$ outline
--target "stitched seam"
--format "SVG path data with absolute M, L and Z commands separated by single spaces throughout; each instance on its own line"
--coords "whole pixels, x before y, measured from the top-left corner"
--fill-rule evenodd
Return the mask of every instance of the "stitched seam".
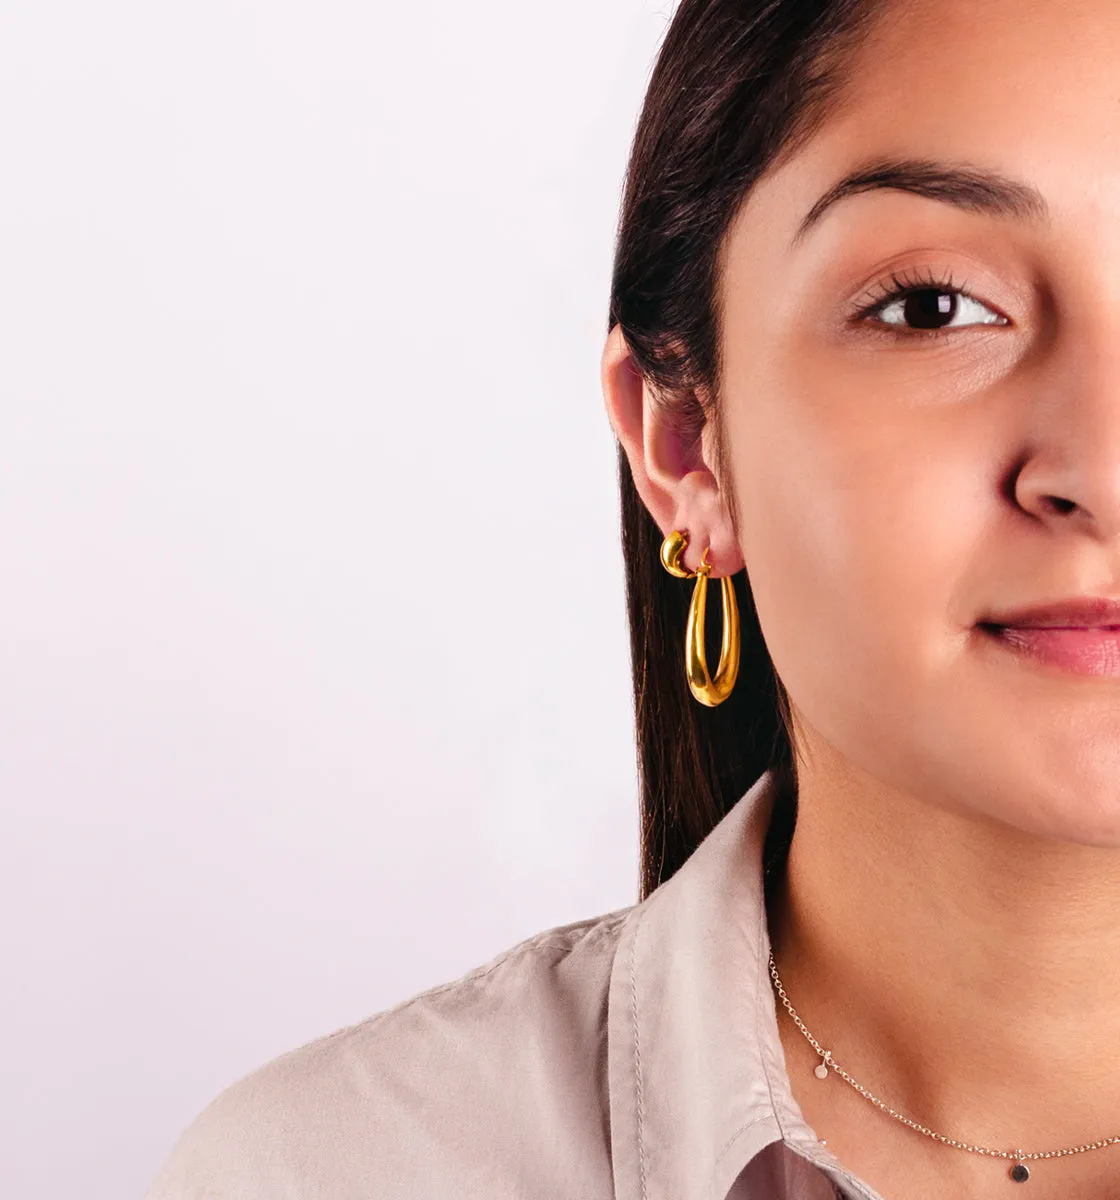
M 759 1048 L 759 1059 L 766 1082 L 772 1112 L 776 1120 L 783 1140 L 786 1136 L 785 1124 L 776 1104 L 771 1075 L 768 1068 L 767 1057 L 762 1047 L 761 1028 L 764 988 L 769 991 L 771 985 L 769 979 L 763 975 L 762 955 L 760 951 L 757 958 L 755 1026 L 755 1036 L 756 1044 Z M 768 941 L 768 933 L 766 929 L 766 909 L 763 901 L 759 921 L 759 930 L 760 938 L 758 944 L 761 952 L 762 936 L 765 932 Z
M 508 962 L 537 951 L 566 947 L 570 951 L 584 943 L 592 943 L 600 937 L 614 932 L 629 909 L 594 919 L 594 924 L 580 923 L 581 927 L 573 932 L 550 936 L 543 934 L 510 948 L 490 964 L 474 968 L 460 977 L 429 988 L 361 1021 L 357 1025 L 366 1025 L 403 1011 L 418 1002 L 483 979 Z M 347 1029 L 358 1028 L 350 1025 Z
M 646 1167 L 643 1136 L 644 1120 L 644 1110 L 639 1032 L 637 1012 L 636 967 L 637 941 L 641 931 L 642 922 L 639 920 L 636 924 L 630 959 L 631 1011 L 634 1044 L 637 1120 L 637 1134 L 640 1186 L 642 1200 L 646 1200 L 647 1190 Z
M 758 1124 L 768 1119 L 770 1115 L 765 1113 L 756 1116 L 735 1130 L 727 1139 L 716 1155 L 715 1163 L 710 1176 L 707 1190 L 710 1195 L 716 1176 L 730 1147 L 745 1133 Z

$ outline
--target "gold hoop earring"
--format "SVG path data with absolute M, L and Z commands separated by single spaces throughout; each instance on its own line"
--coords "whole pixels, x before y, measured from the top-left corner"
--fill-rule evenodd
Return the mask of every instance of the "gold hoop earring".
M 669 573 L 679 578 L 696 578 L 696 583 L 690 604 L 685 634 L 685 671 L 690 690 L 695 699 L 710 708 L 722 703 L 729 695 L 737 678 L 740 654 L 739 614 L 733 582 L 729 575 L 720 579 L 723 623 L 719 664 L 714 680 L 708 671 L 705 648 L 705 628 L 707 587 L 712 565 L 708 560 L 712 545 L 706 548 L 697 571 L 689 571 L 679 561 L 688 543 L 688 532 L 674 530 L 662 542 L 660 554 L 662 564 Z

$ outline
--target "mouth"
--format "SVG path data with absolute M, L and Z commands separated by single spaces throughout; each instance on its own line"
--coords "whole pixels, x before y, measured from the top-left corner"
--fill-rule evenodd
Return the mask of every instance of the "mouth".
M 1021 626 L 980 623 L 977 627 L 997 645 L 1010 651 L 1026 662 L 1056 668 L 1065 673 L 1087 676 L 1120 676 L 1120 625 L 1080 626 Z

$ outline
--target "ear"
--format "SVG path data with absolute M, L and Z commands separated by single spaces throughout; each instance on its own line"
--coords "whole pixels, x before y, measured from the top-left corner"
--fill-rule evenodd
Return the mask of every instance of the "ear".
M 744 566 L 741 549 L 736 541 L 727 506 L 718 481 L 705 461 L 706 439 L 697 439 L 694 444 L 685 444 L 684 436 L 665 415 L 664 407 L 654 403 L 652 393 L 633 360 L 620 325 L 616 324 L 607 338 L 601 361 L 601 378 L 608 419 L 627 456 L 638 493 L 664 536 L 673 530 L 688 530 L 689 542 L 680 562 L 689 570 L 695 570 L 709 544 L 713 578 L 734 574 Z

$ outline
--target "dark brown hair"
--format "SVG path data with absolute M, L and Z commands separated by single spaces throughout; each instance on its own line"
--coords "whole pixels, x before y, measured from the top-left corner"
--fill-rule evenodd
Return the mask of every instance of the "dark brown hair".
M 620 324 L 631 354 L 654 399 L 692 445 L 711 421 L 714 470 L 726 490 L 735 531 L 739 525 L 720 418 L 720 254 L 728 227 L 759 176 L 808 140 L 838 104 L 851 54 L 885 5 L 870 0 L 682 0 L 664 38 L 647 90 L 628 160 L 614 255 L 608 331 Z M 768 865 L 779 861 L 788 848 L 796 817 L 797 757 L 788 696 L 775 670 L 759 626 L 746 569 L 733 576 L 741 619 L 742 649 L 738 679 L 728 700 L 709 709 L 692 698 L 684 671 L 684 631 L 692 584 L 673 577 L 660 565 L 662 534 L 636 490 L 628 459 L 619 443 L 618 468 L 641 794 L 640 899 L 671 877 L 730 808 L 767 768 L 776 773 L 778 792 L 765 852 Z M 710 663 L 719 658 L 719 595 L 708 603 L 706 649 Z

